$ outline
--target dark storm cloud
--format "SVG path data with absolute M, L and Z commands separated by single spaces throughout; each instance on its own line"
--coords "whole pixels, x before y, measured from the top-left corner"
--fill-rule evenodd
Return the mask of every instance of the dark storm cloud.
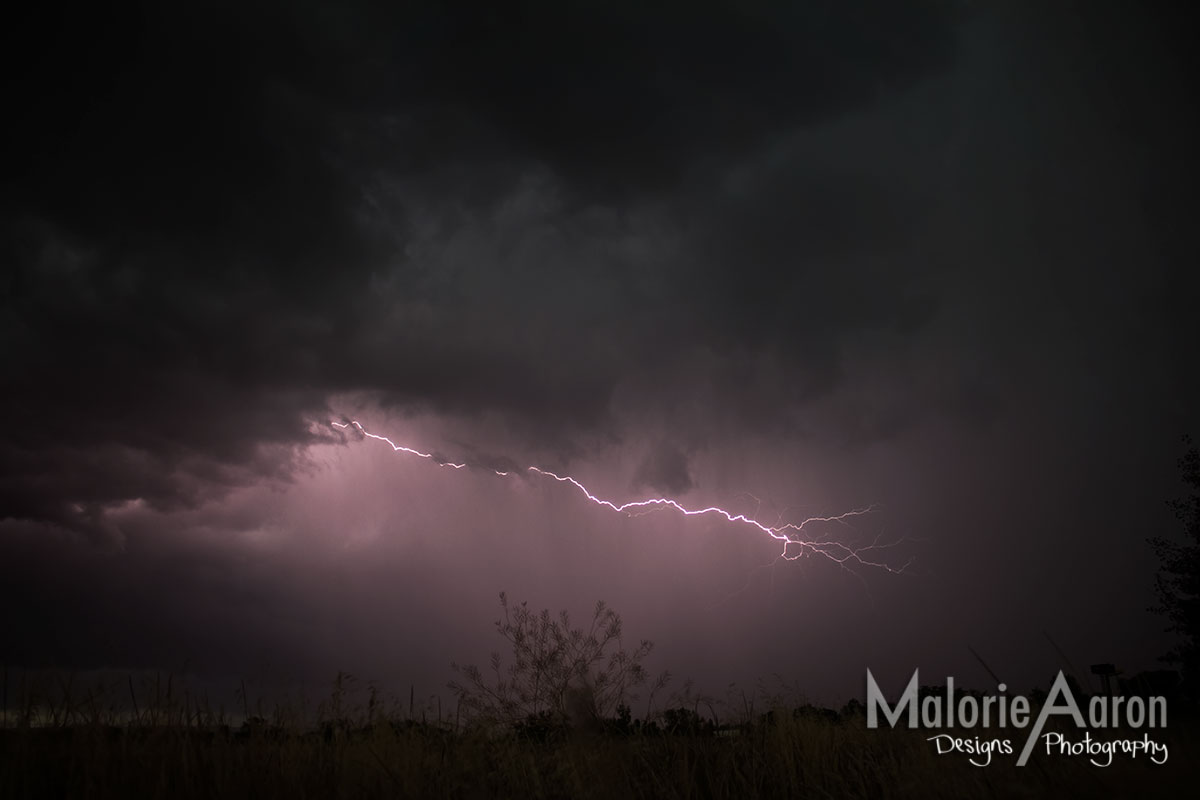
M 764 333 L 762 317 L 712 313 L 745 267 L 757 282 L 778 277 L 777 259 L 739 256 L 736 268 L 724 262 L 737 244 L 722 244 L 673 312 L 680 267 L 662 263 L 662 279 L 639 277 L 641 252 L 604 253 L 602 243 L 631 234 L 625 206 L 711 183 L 731 161 L 786 131 L 863 106 L 947 68 L 953 58 L 955 13 L 946 3 L 672 5 L 551 3 L 364 6 L 305 4 L 192 4 L 89 10 L 68 19 L 33 11 L 8 33 L 30 46 L 9 48 L 9 74 L 20 76 L 7 102 L 19 158 L 3 189 L 5 413 L 12 420 L 0 445 L 3 515 L 88 530 L 108 506 L 138 496 L 163 509 L 187 505 L 256 476 L 286 476 L 332 392 L 372 392 L 384 402 L 456 413 L 499 408 L 531 435 L 566 447 L 572 428 L 603 426 L 613 385 L 642 360 L 669 360 L 703 335 L 722 351 L 751 348 L 820 321 L 783 320 Z M 863 199 L 831 175 L 803 198 L 779 196 L 771 204 L 799 202 L 826 215 L 805 234 L 807 252 L 834 252 L 846 243 Z M 777 224 L 758 209 L 740 229 L 769 251 Z M 895 201 L 866 186 L 866 203 L 893 217 Z M 660 313 L 676 327 L 661 337 Z
M 689 468 L 687 456 L 676 446 L 669 442 L 662 442 L 649 451 L 639 465 L 634 475 L 632 488 L 637 489 L 648 487 L 660 490 L 671 495 L 680 495 L 695 487 Z
M 1196 418 L 1194 258 L 1196 93 L 1186 25 L 1121 3 L 983 3 L 969 20 L 944 3 L 870 3 L 591 4 L 176 5 L 6 25 L 11 160 L 2 191 L 0 514 L 0 661 L 176 668 L 183 660 L 237 672 L 268 656 L 323 672 L 364 666 L 396 677 L 421 661 L 437 686 L 449 660 L 489 651 L 494 592 L 506 588 L 540 606 L 586 608 L 603 596 L 675 651 L 664 667 L 698 664 L 723 688 L 732 668 L 753 679 L 778 670 L 861 689 L 861 667 L 873 659 L 953 665 L 962 640 L 1040 670 L 1027 630 L 1060 624 L 1100 661 L 1155 657 L 1161 636 L 1145 617 L 1155 564 L 1141 542 L 1172 486 L 1177 430 Z M 654 513 L 627 519 L 590 506 L 571 485 L 491 475 L 531 465 L 569 471 L 605 498 L 628 499 L 631 482 L 783 520 L 879 502 L 881 512 L 833 535 L 915 539 L 919 571 L 897 578 L 864 570 L 863 583 L 808 559 L 761 570 L 777 549 L 718 520 Z M 383 432 L 478 470 L 441 470 L 326 422 L 359 411 Z M 80 532 L 119 546 L 73 547 Z
M 295 614 L 296 601 L 282 592 L 271 571 L 280 565 L 250 560 L 227 549 L 206 547 L 174 537 L 164 549 L 161 536 L 133 537 L 139 544 L 118 552 L 71 546 L 43 530 L 8 530 L 5 546 L 10 563 L 54 563 L 53 576 L 40 571 L 12 570 L 3 589 L 6 657 L 26 664 L 91 665 L 161 665 L 177 671 L 188 665 L 218 670 L 220 653 L 236 652 L 261 660 L 283 644 L 276 632 L 288 627 Z M 293 662 L 303 658 L 302 650 L 293 649 L 286 654 Z M 224 519 L 226 537 L 237 527 Z
M 397 21 L 422 40 L 399 54 L 404 88 L 417 96 L 460 105 L 520 154 L 548 162 L 575 183 L 619 193 L 672 184 L 698 159 L 719 157 L 794 123 L 818 120 L 863 103 L 947 65 L 952 51 L 952 3 L 831 3 L 692 4 L 680 3 L 620 4 L 566 2 L 459 8 L 431 5 L 420 14 Z

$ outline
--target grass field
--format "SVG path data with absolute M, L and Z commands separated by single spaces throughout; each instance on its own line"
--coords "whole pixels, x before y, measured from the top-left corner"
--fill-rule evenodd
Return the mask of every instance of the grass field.
M 734 724 L 718 725 L 682 707 L 657 715 L 653 723 L 615 719 L 583 732 L 554 725 L 531 725 L 518 732 L 484 732 L 453 721 L 425 722 L 381 709 L 375 698 L 347 713 L 344 697 L 337 693 L 322 706 L 323 722 L 301 725 L 287 708 L 275 708 L 269 716 L 231 725 L 196 703 L 161 697 L 147 699 L 136 712 L 99 711 L 93 698 L 34 706 L 29 702 L 5 713 L 8 726 L 0 731 L 0 797 L 5 798 L 353 798 L 777 798 L 1184 797 L 1193 794 L 1200 772 L 1194 765 L 1200 749 L 1200 728 L 1194 723 L 1179 723 L 1151 734 L 1171 747 L 1166 765 L 1119 756 L 1109 768 L 1094 767 L 1085 757 L 1049 756 L 1037 751 L 1026 768 L 1015 767 L 1016 756 L 996 756 L 988 767 L 973 767 L 963 754 L 938 755 L 927 731 L 868 729 L 860 710 L 837 713 L 809 707 L 778 708 Z M 1024 743 L 1024 731 L 1007 731 L 1017 752 Z M 1102 739 L 1118 738 L 1135 732 L 1102 731 Z

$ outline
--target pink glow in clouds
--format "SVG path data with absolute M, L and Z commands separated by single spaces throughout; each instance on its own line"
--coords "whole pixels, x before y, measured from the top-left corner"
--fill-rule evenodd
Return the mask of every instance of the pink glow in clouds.
M 779 559 L 794 561 L 806 555 L 819 555 L 841 565 L 858 564 L 897 573 L 903 572 L 910 562 L 898 567 L 864 557 L 867 553 L 888 549 L 898 543 L 880 544 L 878 537 L 868 546 L 854 547 L 832 539 L 823 540 L 800 538 L 800 534 L 808 527 L 823 523 L 848 524 L 853 518 L 871 513 L 877 509 L 871 506 L 834 515 L 809 517 L 798 523 L 786 523 L 770 526 L 744 514 L 737 514 L 720 507 L 689 508 L 672 498 L 662 497 L 619 503 L 596 496 L 581 482 L 570 476 L 562 475 L 534 466 L 528 466 L 528 472 L 574 486 L 592 503 L 629 516 L 659 510 L 672 510 L 685 516 L 718 515 L 733 523 L 750 527 L 783 544 Z M 440 466 L 460 470 L 471 465 L 443 460 L 435 456 L 394 442 L 388 437 L 369 432 L 358 421 L 348 423 L 330 422 L 333 426 L 342 429 L 355 428 L 366 437 L 389 444 L 393 450 L 433 461 Z M 499 477 L 515 477 L 512 473 L 491 469 Z

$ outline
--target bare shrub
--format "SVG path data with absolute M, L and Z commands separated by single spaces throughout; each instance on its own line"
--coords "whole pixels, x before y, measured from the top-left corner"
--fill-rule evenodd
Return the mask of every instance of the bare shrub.
M 512 662 L 504 666 L 500 653 L 493 653 L 487 675 L 475 665 L 451 665 L 461 679 L 448 684 L 457 696 L 461 713 L 471 722 L 509 726 L 540 719 L 557 724 L 591 725 L 614 714 L 617 706 L 635 698 L 634 691 L 649 679 L 642 662 L 654 645 L 643 639 L 635 649 L 626 650 L 622 641 L 622 618 L 602 602 L 596 604 L 590 626 L 574 628 L 565 609 L 555 618 L 548 609 L 535 614 L 525 603 L 511 607 L 504 592 L 499 595 L 504 617 L 496 622 L 496 629 L 511 648 Z M 654 684 L 656 689 L 668 682 L 669 674 L 663 673 Z

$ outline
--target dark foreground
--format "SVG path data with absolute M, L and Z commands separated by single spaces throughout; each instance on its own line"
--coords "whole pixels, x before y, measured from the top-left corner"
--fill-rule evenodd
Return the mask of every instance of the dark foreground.
M 386 723 L 355 729 L 331 726 L 307 734 L 264 725 L 209 729 L 181 727 L 87 725 L 0 731 L 0 798 L 26 798 L 375 798 L 758 798 L 1189 797 L 1200 779 L 1200 731 L 1194 723 L 1152 733 L 1170 746 L 1170 758 L 1161 766 L 1119 754 L 1109 768 L 1094 767 L 1085 757 L 1049 756 L 1038 750 L 1025 768 L 1015 767 L 1016 756 L 996 756 L 988 767 L 975 767 L 961 754 L 939 755 L 924 731 L 867 729 L 861 714 L 843 717 L 783 713 L 729 731 L 695 726 L 674 730 L 629 728 L 588 733 L 555 731 L 500 737 L 449 731 L 413 722 Z M 1016 751 L 1025 742 L 1021 730 L 1011 735 Z M 1097 738 L 1116 739 L 1126 734 L 1106 730 Z

